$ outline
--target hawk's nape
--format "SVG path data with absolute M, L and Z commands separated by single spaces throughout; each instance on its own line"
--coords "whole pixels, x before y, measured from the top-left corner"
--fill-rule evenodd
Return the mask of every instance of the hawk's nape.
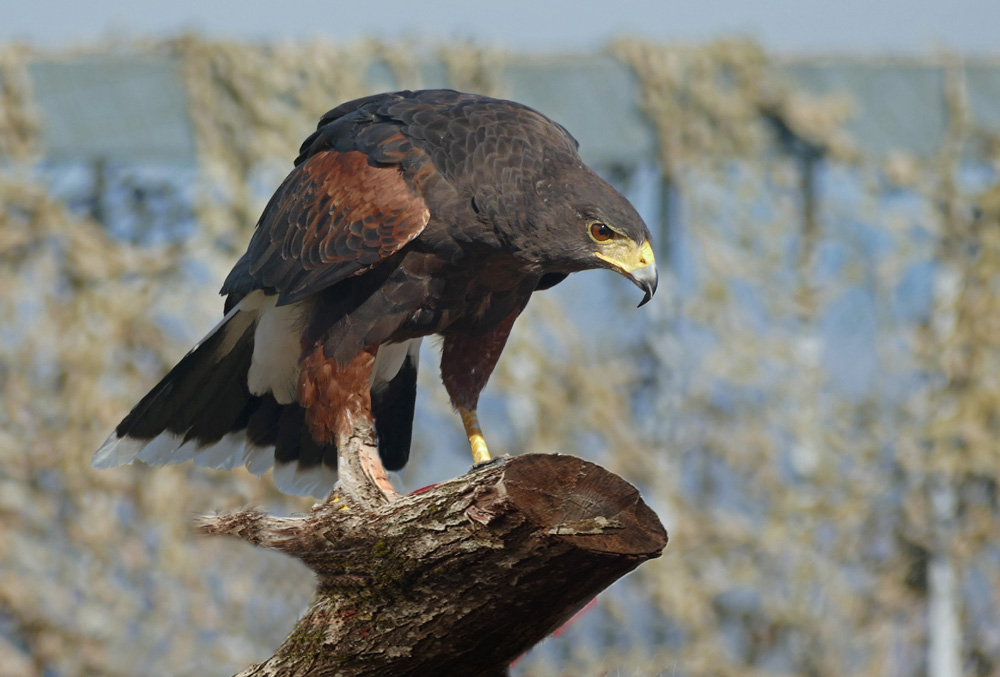
M 383 466 L 399 470 L 409 458 L 420 338 L 434 333 L 443 337 L 442 380 L 464 424 L 476 463 L 490 458 L 477 416 L 478 401 L 516 320 L 535 290 L 550 288 L 575 271 L 607 267 L 629 278 L 645 292 L 644 304 L 655 292 L 657 278 L 649 231 L 630 203 L 580 161 L 576 142 L 565 129 L 534 110 L 516 103 L 442 89 L 376 95 L 346 103 L 328 112 L 302 146 L 294 168 L 265 207 L 248 248 L 223 284 L 226 314 L 222 321 L 137 404 L 93 458 L 94 467 L 109 467 L 139 460 L 156 465 L 186 461 L 217 468 L 245 466 L 258 476 L 273 466 L 277 488 L 290 493 L 325 495 L 336 480 L 337 451 L 359 423 L 374 422 Z

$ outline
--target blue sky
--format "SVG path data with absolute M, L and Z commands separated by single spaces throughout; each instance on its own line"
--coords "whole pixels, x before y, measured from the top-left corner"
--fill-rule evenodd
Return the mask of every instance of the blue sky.
M 276 3 L 271 0 L 174 0 L 170 2 L 36 0 L 17 3 L 16 11 L 5 11 L 0 26 L 0 41 L 23 40 L 49 47 L 88 42 L 108 37 L 161 36 L 192 29 L 214 36 L 241 39 L 299 39 L 324 36 L 344 41 L 369 34 L 387 38 L 407 37 L 425 40 L 472 39 L 521 51 L 590 51 L 618 35 L 631 34 L 666 41 L 700 41 L 724 35 L 754 36 L 771 50 L 787 53 L 928 53 L 942 48 L 969 54 L 1000 54 L 1000 0 L 841 0 L 837 3 L 817 0 L 551 0 L 507 0 L 487 3 L 470 0 L 351 0 L 307 0 Z

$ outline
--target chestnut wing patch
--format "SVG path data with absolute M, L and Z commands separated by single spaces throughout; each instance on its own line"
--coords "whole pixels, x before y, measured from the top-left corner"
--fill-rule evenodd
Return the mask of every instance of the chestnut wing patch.
M 428 223 L 430 212 L 424 200 L 405 178 L 399 165 L 372 166 L 369 162 L 369 156 L 359 151 L 342 152 L 327 150 L 313 154 L 296 168 L 280 187 L 264 211 L 246 254 L 250 274 L 262 288 L 278 291 L 280 305 L 292 303 L 360 272 L 371 268 L 397 251 L 419 234 Z

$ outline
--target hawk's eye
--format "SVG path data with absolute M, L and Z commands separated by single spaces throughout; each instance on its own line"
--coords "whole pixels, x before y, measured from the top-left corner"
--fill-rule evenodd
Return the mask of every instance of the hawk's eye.
M 590 225 L 590 234 L 593 239 L 598 242 L 603 242 L 611 239 L 615 236 L 615 232 L 605 224 L 600 222 L 596 222 Z

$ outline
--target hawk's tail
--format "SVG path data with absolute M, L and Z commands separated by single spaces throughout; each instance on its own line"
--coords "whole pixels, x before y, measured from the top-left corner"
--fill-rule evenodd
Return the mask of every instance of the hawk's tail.
M 127 464 L 137 459 L 153 465 L 172 464 L 190 460 L 203 467 L 230 469 L 243 465 L 258 476 L 275 466 L 274 481 L 281 492 L 325 497 L 336 481 L 336 446 L 317 444 L 310 436 L 304 422 L 304 409 L 287 394 L 282 382 L 297 381 L 297 374 L 271 377 L 266 370 L 295 368 L 294 355 L 291 364 L 257 363 L 252 371 L 255 341 L 271 339 L 275 328 L 271 317 L 262 318 L 274 305 L 240 303 L 136 405 L 92 458 L 92 467 L 104 468 Z

